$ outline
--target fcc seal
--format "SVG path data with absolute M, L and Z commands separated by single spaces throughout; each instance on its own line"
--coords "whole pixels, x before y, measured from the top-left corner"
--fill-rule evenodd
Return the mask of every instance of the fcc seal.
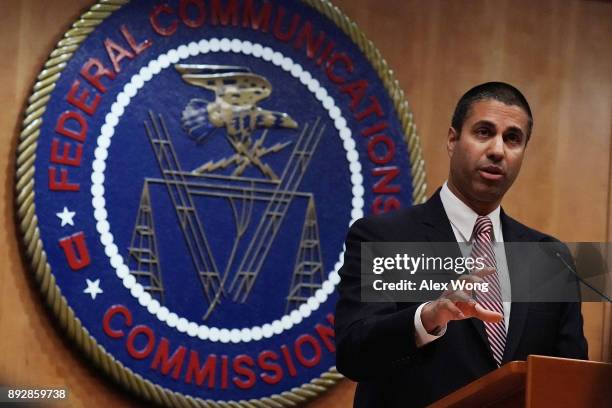
M 325 1 L 189 0 L 113 2 L 98 3 L 68 30 L 40 73 L 27 107 L 17 158 L 17 209 L 26 250 L 44 297 L 66 332 L 99 368 L 137 394 L 162 404 L 212 406 L 233 400 L 232 406 L 286 406 L 314 397 L 340 378 L 335 370 L 334 309 L 346 231 L 351 222 L 363 216 L 409 206 L 424 196 L 424 173 L 417 136 L 403 94 L 376 49 L 339 10 Z

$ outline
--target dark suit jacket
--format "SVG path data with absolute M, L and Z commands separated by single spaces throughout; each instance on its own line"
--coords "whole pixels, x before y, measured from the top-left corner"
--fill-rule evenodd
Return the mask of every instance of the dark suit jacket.
M 427 203 L 391 213 L 359 220 L 352 225 L 347 236 L 344 265 L 340 271 L 339 298 L 336 308 L 335 324 L 337 352 L 337 370 L 358 383 L 355 399 L 355 407 L 419 407 L 433 402 L 495 369 L 496 365 L 488 345 L 483 322 L 473 318 L 449 323 L 444 336 L 420 348 L 415 345 L 414 315 L 419 303 L 366 303 L 360 301 L 360 242 L 455 242 L 455 237 L 437 191 Z M 512 303 L 507 340 L 502 364 L 514 360 L 524 360 L 531 354 L 587 359 L 587 344 L 583 334 L 583 323 L 579 303 Z M 551 238 L 519 223 L 502 211 L 500 216 L 504 242 L 536 242 Z M 514 292 L 516 276 L 526 267 L 520 264 L 521 257 L 507 253 L 511 284 Z

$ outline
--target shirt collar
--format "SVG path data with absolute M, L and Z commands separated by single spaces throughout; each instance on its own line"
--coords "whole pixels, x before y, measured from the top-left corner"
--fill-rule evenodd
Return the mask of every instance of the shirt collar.
M 440 196 L 445 212 L 451 223 L 460 234 L 465 242 L 470 242 L 472 237 L 473 230 L 478 214 L 457 197 L 448 187 L 446 181 L 440 192 Z M 500 205 L 487 215 L 491 220 L 493 225 L 494 241 L 499 242 L 503 242 L 500 219 Z

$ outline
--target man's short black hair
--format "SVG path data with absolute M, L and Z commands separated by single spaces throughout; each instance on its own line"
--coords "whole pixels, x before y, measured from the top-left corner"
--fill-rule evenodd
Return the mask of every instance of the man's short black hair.
M 476 86 L 467 91 L 458 102 L 453 115 L 451 126 L 460 134 L 464 122 L 473 104 L 478 101 L 494 99 L 507 105 L 520 107 L 526 112 L 528 117 L 527 142 L 530 137 L 533 125 L 533 117 L 528 102 L 522 93 L 516 88 L 509 84 L 501 82 L 488 82 Z

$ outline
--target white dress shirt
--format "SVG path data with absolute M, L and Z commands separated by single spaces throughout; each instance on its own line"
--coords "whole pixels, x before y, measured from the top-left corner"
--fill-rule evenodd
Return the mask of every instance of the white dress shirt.
M 472 233 L 478 214 L 465 204 L 450 190 L 445 182 L 440 191 L 440 197 L 445 211 L 450 223 L 457 242 L 465 242 L 469 243 L 465 245 L 460 245 L 463 257 L 468 257 L 471 252 Z M 503 245 L 494 245 L 494 250 L 496 258 L 497 270 L 503 299 L 510 299 L 510 280 L 506 256 Z M 424 327 L 421 320 L 421 310 L 426 303 L 422 303 L 416 310 L 414 323 L 415 327 L 416 345 L 420 347 L 443 336 L 446 331 L 446 325 L 442 330 L 439 335 L 432 335 L 427 332 Z M 491 219 L 493 226 L 493 241 L 500 243 L 504 243 L 500 219 L 500 206 L 487 215 Z M 508 330 L 511 303 L 505 300 L 503 304 L 505 329 Z

